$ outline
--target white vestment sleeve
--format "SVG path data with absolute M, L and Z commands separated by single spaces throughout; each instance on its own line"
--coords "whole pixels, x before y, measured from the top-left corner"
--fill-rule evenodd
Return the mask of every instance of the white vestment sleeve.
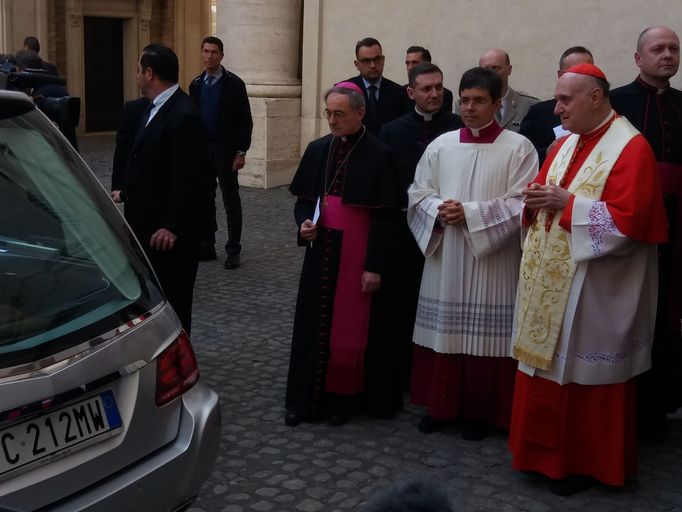
M 616 226 L 605 202 L 592 200 L 579 196 L 575 196 L 572 210 L 571 227 L 571 250 L 572 258 L 575 263 L 600 257 L 610 253 L 614 255 L 628 253 L 631 249 L 634 242 L 621 233 Z
M 466 220 L 466 226 L 463 230 L 469 247 L 477 259 L 496 251 L 514 239 L 518 239 L 521 225 L 521 215 L 523 208 L 522 196 L 521 192 L 535 179 L 538 171 L 538 159 L 536 150 L 528 143 L 524 148 L 524 152 L 518 159 L 514 168 L 509 170 L 507 181 L 507 191 L 503 196 L 484 201 L 467 202 L 463 203 Z
M 443 229 L 434 230 L 434 226 L 439 226 L 438 219 L 438 206 L 444 201 L 439 195 L 438 176 L 433 173 L 434 161 L 438 157 L 428 146 L 416 168 L 414 181 L 408 190 L 408 202 L 407 219 L 409 227 L 422 252 L 428 257 L 432 254 L 438 246 L 443 235 Z

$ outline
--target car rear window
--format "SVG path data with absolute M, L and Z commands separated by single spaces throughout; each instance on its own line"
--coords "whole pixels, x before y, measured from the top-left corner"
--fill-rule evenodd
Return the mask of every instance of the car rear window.
M 121 325 L 150 310 L 163 299 L 149 269 L 141 257 L 141 251 L 105 192 L 78 156 L 41 114 L 33 110 L 17 117 L 0 119 L 0 368 L 36 361 L 80 344 Z

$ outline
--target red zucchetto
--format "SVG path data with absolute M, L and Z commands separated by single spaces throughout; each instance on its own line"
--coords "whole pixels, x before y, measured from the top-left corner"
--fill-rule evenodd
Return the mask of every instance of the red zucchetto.
M 580 63 L 572 66 L 564 72 L 569 73 L 573 73 L 591 76 L 605 80 L 606 80 L 606 77 L 602 70 L 593 64 L 587 63 Z

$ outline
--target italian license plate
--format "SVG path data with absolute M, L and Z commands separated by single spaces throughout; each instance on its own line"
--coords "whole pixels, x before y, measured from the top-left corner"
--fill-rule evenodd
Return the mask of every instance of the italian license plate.
M 121 429 L 122 423 L 113 392 L 108 389 L 99 394 L 73 404 L 19 423 L 0 431 L 0 480 L 24 471 L 34 466 L 48 463 L 83 448 L 92 443 L 115 434 Z

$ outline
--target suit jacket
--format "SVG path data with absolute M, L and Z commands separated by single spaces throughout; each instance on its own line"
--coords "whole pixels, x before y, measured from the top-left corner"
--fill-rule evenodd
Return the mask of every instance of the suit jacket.
M 116 134 L 116 141 L 113 159 L 111 186 L 112 191 L 123 189 L 125 172 L 125 169 L 131 146 L 137 134 L 143 113 L 146 107 L 149 103 L 149 99 L 143 97 L 125 103 L 121 115 L 118 130 Z
M 545 160 L 548 147 L 556 140 L 554 128 L 562 124 L 559 117 L 553 114 L 556 103 L 556 99 L 551 99 L 534 104 L 530 107 L 520 126 L 519 133 L 527 138 L 532 142 L 538 153 L 540 166 Z
M 521 124 L 530 107 L 539 102 L 538 98 L 516 91 L 510 87 L 508 90 L 507 100 L 503 118 L 498 122 L 502 127 L 513 131 L 518 132 Z
M 444 87 L 443 90 L 443 104 L 439 112 L 453 112 L 454 96 L 452 91 Z M 405 113 L 410 113 L 414 108 L 415 102 L 407 96 L 407 88 L 410 84 L 406 84 L 402 86 L 408 101 L 408 105 L 407 109 Z
M 182 90 L 178 89 L 162 106 L 146 127 L 142 126 L 145 102 L 141 99 L 130 102 L 126 105 L 115 153 L 115 171 L 111 181 L 114 188 L 121 190 L 125 205 L 125 217 L 145 249 L 152 234 L 160 228 L 166 228 L 177 236 L 179 241 L 198 239 L 204 231 L 207 218 L 207 201 L 210 176 L 207 170 L 206 128 L 200 113 L 193 102 Z
M 402 86 L 384 77 L 382 77 L 378 95 L 378 113 L 376 121 L 373 122 L 368 116 L 369 112 L 366 112 L 363 122 L 368 130 L 374 135 L 378 137 L 382 125 L 405 114 L 409 108 L 409 100 Z M 347 79 L 346 81 L 353 82 L 361 88 L 365 96 L 365 100 L 368 101 L 368 93 L 361 75 Z
M 248 96 L 244 82 L 236 75 L 222 67 L 223 75 L 217 85 L 221 85 L 220 113 L 217 137 L 224 151 L 225 157 L 231 160 L 237 151 L 247 151 L 250 147 L 253 124 Z M 198 107 L 200 105 L 202 85 L 206 73 L 205 71 L 193 80 L 189 87 L 189 94 Z

